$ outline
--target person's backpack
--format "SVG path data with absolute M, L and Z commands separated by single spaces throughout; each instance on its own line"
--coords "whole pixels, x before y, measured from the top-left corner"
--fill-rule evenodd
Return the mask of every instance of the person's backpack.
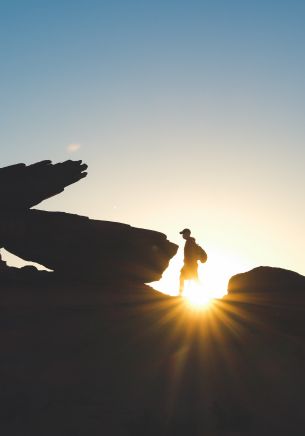
M 203 248 L 197 244 L 196 245 L 196 249 L 197 261 L 198 259 L 201 263 L 205 263 L 206 262 L 208 258 L 207 254 Z

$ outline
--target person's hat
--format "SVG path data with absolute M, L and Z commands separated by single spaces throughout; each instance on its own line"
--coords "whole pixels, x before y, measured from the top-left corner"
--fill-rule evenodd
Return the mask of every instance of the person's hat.
M 183 234 L 187 233 L 191 234 L 191 233 L 190 229 L 186 228 L 181 231 L 179 233 L 183 235 Z

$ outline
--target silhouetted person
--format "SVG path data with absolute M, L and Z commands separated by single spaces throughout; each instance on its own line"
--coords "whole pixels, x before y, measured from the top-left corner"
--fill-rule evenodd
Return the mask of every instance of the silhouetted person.
M 184 248 L 184 264 L 180 272 L 180 281 L 179 294 L 182 295 L 184 288 L 184 284 L 185 280 L 193 280 L 198 281 L 198 246 L 195 241 L 195 238 L 191 237 L 191 231 L 186 228 L 179 233 L 184 237 L 182 238 L 186 240 Z

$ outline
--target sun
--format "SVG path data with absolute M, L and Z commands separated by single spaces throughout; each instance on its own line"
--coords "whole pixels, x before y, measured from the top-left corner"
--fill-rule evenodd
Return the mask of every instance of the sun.
M 183 297 L 190 306 L 196 309 L 207 309 L 211 304 L 214 297 L 211 293 L 206 290 L 199 282 L 187 281 L 185 284 L 185 288 L 183 293 Z

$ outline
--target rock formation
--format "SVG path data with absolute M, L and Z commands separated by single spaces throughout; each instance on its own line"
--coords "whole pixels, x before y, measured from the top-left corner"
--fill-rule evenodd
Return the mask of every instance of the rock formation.
M 235 294 L 240 293 L 247 294 L 258 293 L 271 294 L 285 294 L 288 296 L 292 294 L 303 292 L 305 296 L 305 277 L 295 272 L 279 268 L 267 267 L 261 266 L 245 273 L 237 274 L 230 279 L 228 286 L 228 294 Z
M 0 246 L 25 260 L 39 263 L 52 270 L 60 277 L 80 279 L 89 282 L 101 282 L 117 280 L 144 283 L 159 280 L 170 259 L 177 252 L 177 246 L 167 240 L 164 234 L 154 231 L 131 227 L 130 225 L 106 221 L 92 220 L 87 217 L 64 213 L 33 210 L 32 206 L 63 191 L 65 187 L 85 177 L 87 166 L 80 162 L 69 161 L 54 165 L 48 160 L 28 166 L 22 164 L 0 169 L 0 203 L 3 211 L 0 221 Z
M 290 298 L 291 304 L 274 304 L 275 296 L 281 291 L 287 295 L 304 294 L 305 277 L 289 271 L 263 267 L 235 276 L 230 280 L 228 297 L 214 302 L 208 310 L 194 311 L 180 298 L 173 298 L 154 291 L 141 283 L 158 278 L 177 249 L 163 234 L 112 222 L 92 220 L 81 216 L 30 209 L 42 200 L 61 191 L 69 184 L 83 177 L 85 167 L 79 162 L 53 165 L 48 162 L 28 167 L 22 165 L 0 170 L 1 188 L 0 246 L 25 259 L 39 262 L 55 272 L 38 271 L 30 266 L 20 269 L 7 267 L 0 254 L 0 328 L 1 348 L 0 371 L 1 379 L 0 402 L 1 434 L 8 436 L 100 435 L 115 436 L 159 435 L 164 436 L 298 434 L 304 426 L 305 379 L 304 372 L 305 350 L 305 300 Z M 257 292 L 270 295 L 270 304 L 263 304 L 247 298 Z M 114 278 L 122 280 L 122 284 L 113 283 Z
M 65 187 L 78 181 L 86 176 L 87 165 L 82 163 L 82 161 L 67 161 L 53 165 L 48 159 L 28 166 L 22 163 L 2 168 L 0 168 L 0 195 L 1 215 L 11 215 L 15 212 L 24 211 L 38 204 L 44 200 L 62 192 Z

